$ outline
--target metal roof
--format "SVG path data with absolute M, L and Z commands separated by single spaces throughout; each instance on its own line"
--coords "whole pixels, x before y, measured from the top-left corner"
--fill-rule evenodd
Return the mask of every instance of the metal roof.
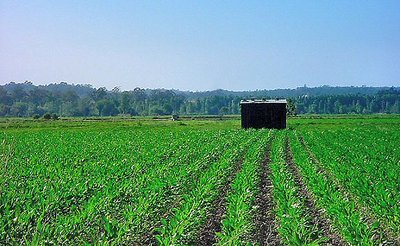
M 240 104 L 260 104 L 258 103 L 265 104 L 273 104 L 278 103 L 287 104 L 287 100 L 285 99 L 278 99 L 276 100 L 241 100 Z

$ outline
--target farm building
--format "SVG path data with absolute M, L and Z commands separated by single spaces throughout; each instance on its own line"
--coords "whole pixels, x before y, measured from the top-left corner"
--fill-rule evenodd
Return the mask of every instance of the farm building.
M 286 110 L 287 100 L 243 100 L 240 102 L 241 108 L 241 122 L 242 128 L 258 128 L 271 128 L 282 129 L 286 128 Z

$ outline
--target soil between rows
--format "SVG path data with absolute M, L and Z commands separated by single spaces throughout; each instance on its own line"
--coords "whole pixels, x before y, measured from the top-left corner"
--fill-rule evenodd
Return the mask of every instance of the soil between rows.
M 220 189 L 218 198 L 214 201 L 212 207 L 213 209 L 207 219 L 200 231 L 199 236 L 195 245 L 202 245 L 206 246 L 215 244 L 217 242 L 217 238 L 216 233 L 222 231 L 222 226 L 221 224 L 223 216 L 226 214 L 226 201 L 228 193 L 231 189 L 231 185 L 238 172 L 242 169 L 243 159 L 242 157 L 240 160 L 235 163 L 233 170 L 227 179 L 225 183 Z
M 365 216 L 367 224 L 370 226 L 377 222 L 379 226 L 375 231 L 373 239 L 378 241 L 384 238 L 386 242 L 384 244 L 391 245 L 399 245 L 400 240 L 399 236 L 394 234 L 389 228 L 382 228 L 381 222 L 371 216 L 372 212 L 366 207 L 360 205 L 358 199 L 348 192 L 346 190 L 338 181 L 334 179 L 332 174 L 325 169 L 314 154 L 310 149 L 305 141 L 303 136 L 299 136 L 299 140 L 301 144 L 304 148 L 314 164 L 318 167 L 319 171 L 323 173 L 328 176 L 337 187 L 341 194 L 351 201 L 355 202 L 356 207 L 355 208 L 362 213 L 363 216 Z
M 329 220 L 327 220 L 320 210 L 316 209 L 315 201 L 312 197 L 311 193 L 308 190 L 302 179 L 302 177 L 296 165 L 294 164 L 293 157 L 290 146 L 290 142 L 289 138 L 286 138 L 285 145 L 285 158 L 286 164 L 289 170 L 293 175 L 295 183 L 299 188 L 298 192 L 301 197 L 304 198 L 304 202 L 307 210 L 311 218 L 312 225 L 316 225 L 319 231 L 322 232 L 322 236 L 328 238 L 327 245 L 345 245 L 343 239 L 336 233 L 332 232 L 332 226 Z
M 157 234 L 154 230 L 156 227 L 160 222 L 159 223 L 155 223 L 153 227 L 146 233 L 142 236 L 140 241 L 139 242 L 135 242 L 135 245 L 158 245 L 158 243 L 155 236 Z M 182 201 L 182 197 L 178 195 L 179 191 L 175 191 L 177 192 L 174 194 L 175 198 L 173 203 L 167 208 L 165 213 L 161 215 L 161 219 L 167 219 L 171 214 L 174 208 L 176 208 Z M 221 155 L 216 156 L 218 157 L 214 157 L 208 160 L 205 165 L 201 165 L 199 169 L 199 170 L 191 177 L 196 179 L 197 180 L 199 179 L 199 175 L 209 168 L 212 163 L 219 160 L 221 157 Z M 181 186 L 182 187 L 186 187 L 188 180 Z
M 253 241 L 259 245 L 280 245 L 281 243 L 277 230 L 277 226 L 275 220 L 275 216 L 273 212 L 275 205 L 273 201 L 272 190 L 272 182 L 270 178 L 271 174 L 271 170 L 269 166 L 271 161 L 270 157 L 271 147 L 273 139 L 269 143 L 267 148 L 265 157 L 260 166 L 259 177 L 260 182 L 259 185 L 259 192 L 255 199 L 255 203 L 257 210 L 254 218 L 255 228 L 254 234 Z

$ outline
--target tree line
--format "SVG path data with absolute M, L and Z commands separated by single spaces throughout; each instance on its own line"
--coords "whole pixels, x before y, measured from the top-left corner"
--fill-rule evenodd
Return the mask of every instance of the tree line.
M 41 117 L 50 115 L 63 117 L 70 116 L 114 116 L 118 115 L 131 116 L 170 115 L 174 114 L 185 115 L 227 115 L 240 113 L 240 99 L 264 98 L 268 99 L 281 97 L 276 92 L 281 91 L 282 97 L 288 98 L 291 113 L 296 114 L 360 114 L 383 113 L 400 113 L 400 88 L 383 88 L 379 90 L 375 87 L 366 87 L 363 95 L 363 87 L 341 87 L 317 87 L 313 88 L 301 87 L 294 90 L 284 89 L 280 90 L 245 92 L 232 92 L 221 90 L 206 92 L 185 92 L 173 90 L 157 89 L 152 90 L 139 88 L 129 91 L 122 91 L 117 87 L 109 91 L 105 87 L 95 88 L 89 85 L 73 85 L 65 83 L 36 86 L 29 82 L 23 83 L 10 83 L 0 87 L 0 116 L 7 117 Z M 358 93 L 344 93 L 347 91 Z

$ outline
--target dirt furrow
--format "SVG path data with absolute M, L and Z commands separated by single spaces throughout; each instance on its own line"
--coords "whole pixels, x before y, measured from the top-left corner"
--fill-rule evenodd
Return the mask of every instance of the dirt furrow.
M 301 144 L 305 150 L 308 154 L 311 160 L 316 166 L 320 172 L 324 173 L 335 185 L 342 195 L 347 199 L 355 203 L 355 209 L 361 212 L 361 213 L 365 218 L 368 225 L 372 225 L 378 223 L 379 225 L 374 234 L 374 239 L 377 240 L 384 238 L 389 245 L 397 245 L 400 241 L 400 239 L 392 232 L 390 228 L 384 227 L 380 221 L 376 218 L 371 210 L 367 207 L 361 205 L 357 197 L 346 190 L 340 182 L 336 179 L 332 173 L 325 169 L 318 159 L 310 149 L 302 136 L 300 136 L 299 139 Z
M 274 206 L 272 191 L 272 182 L 270 178 L 271 174 L 271 170 L 269 166 L 271 161 L 270 156 L 270 152 L 271 150 L 272 138 L 266 150 L 266 155 L 260 166 L 259 177 L 260 181 L 259 186 L 259 192 L 255 200 L 255 202 L 257 209 L 255 216 L 255 229 L 253 241 L 260 245 L 279 245 L 281 244 L 279 236 L 277 230 L 277 226 L 275 222 L 274 210 Z
M 227 178 L 225 184 L 221 187 L 219 191 L 219 195 L 213 203 L 212 207 L 213 209 L 207 219 L 200 231 L 198 239 L 195 245 L 212 245 L 217 242 L 217 238 L 216 233 L 222 231 L 222 226 L 221 221 L 226 212 L 226 201 L 228 193 L 231 188 L 231 185 L 238 172 L 240 171 L 243 163 L 243 159 L 241 159 L 235 163 L 233 170 Z
M 295 183 L 299 188 L 298 192 L 300 197 L 304 198 L 304 203 L 309 214 L 311 218 L 312 225 L 316 225 L 317 227 L 323 234 L 322 236 L 330 239 L 326 243 L 329 245 L 346 245 L 340 235 L 332 231 L 332 226 L 329 220 L 323 215 L 321 211 L 316 208 L 315 201 L 312 197 L 311 193 L 308 190 L 302 179 L 302 177 L 296 165 L 294 164 L 293 157 L 290 146 L 290 142 L 289 138 L 286 138 L 285 145 L 285 158 L 286 164 L 289 170 L 293 175 Z
M 181 187 L 186 190 L 188 189 L 188 182 L 192 181 L 193 179 L 197 180 L 199 179 L 199 175 L 206 171 L 210 166 L 213 162 L 218 161 L 221 157 L 221 155 L 214 157 L 207 161 L 202 165 L 200 167 L 196 172 L 193 172 L 191 179 L 186 180 L 186 181 Z M 143 235 L 140 242 L 137 243 L 140 245 L 157 245 L 157 241 L 155 237 L 156 233 L 155 234 L 154 229 L 160 224 L 154 224 L 152 228 L 146 233 Z M 184 192 L 180 192 L 177 189 L 173 195 L 175 198 L 174 197 L 174 202 L 167 208 L 165 213 L 161 215 L 159 222 L 162 219 L 167 219 L 171 214 L 174 208 L 178 207 L 180 203 L 181 204 L 183 197 L 178 195 L 178 193 L 186 193 Z

